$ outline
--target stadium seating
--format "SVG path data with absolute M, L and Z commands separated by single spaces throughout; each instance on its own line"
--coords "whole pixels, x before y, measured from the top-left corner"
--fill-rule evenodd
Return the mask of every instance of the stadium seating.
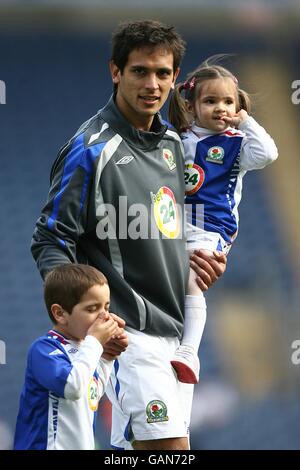
M 0 191 L 1 213 L 0 248 L 0 339 L 6 342 L 6 365 L 0 365 L 0 420 L 13 432 L 24 373 L 26 354 L 31 342 L 47 330 L 49 322 L 42 298 L 42 283 L 29 250 L 32 231 L 47 193 L 51 165 L 59 148 L 74 132 L 82 122 L 96 112 L 112 91 L 107 65 L 108 57 L 107 38 L 99 35 L 82 36 L 11 34 L 0 35 L 0 54 L 1 60 L 0 79 L 5 81 L 7 88 L 7 105 L 0 105 Z M 215 317 L 220 309 L 224 297 L 246 294 L 260 299 L 272 323 L 272 301 L 282 306 L 288 302 L 296 287 L 294 268 L 291 260 L 287 256 L 270 197 L 270 190 L 263 172 L 250 174 L 245 177 L 244 197 L 241 204 L 241 219 L 240 234 L 230 256 L 226 276 L 208 293 L 209 316 Z M 196 422 L 192 445 L 198 449 L 233 448 L 279 448 L 284 449 L 299 448 L 296 429 L 300 432 L 299 421 L 296 417 L 300 411 L 294 388 L 292 386 L 289 397 L 281 400 L 280 389 L 268 390 L 264 396 L 250 400 L 244 393 L 228 423 L 198 429 Z M 224 363 L 220 360 L 213 335 L 207 334 L 201 347 L 203 380 L 225 380 Z M 183 68 L 183 74 L 203 59 L 216 51 L 217 44 L 202 39 L 200 58 L 198 41 L 191 39 Z M 263 52 L 258 44 L 252 47 L 247 42 L 239 44 L 240 51 L 249 54 Z M 237 45 L 223 38 L 225 52 L 235 50 Z M 107 429 L 102 428 L 98 436 L 107 435 Z M 100 447 L 108 444 L 99 436 Z

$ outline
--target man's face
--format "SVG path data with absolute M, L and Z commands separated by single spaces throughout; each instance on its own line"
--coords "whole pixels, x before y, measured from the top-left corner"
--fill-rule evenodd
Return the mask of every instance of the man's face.
M 150 129 L 154 116 L 162 107 L 175 83 L 179 70 L 173 73 L 173 53 L 160 46 L 153 47 L 155 48 L 143 47 L 139 49 L 134 49 L 129 55 L 127 63 L 122 74 L 118 67 L 113 63 L 110 64 L 113 82 L 118 85 L 116 100 L 117 106 L 122 113 L 135 128 L 147 131 Z

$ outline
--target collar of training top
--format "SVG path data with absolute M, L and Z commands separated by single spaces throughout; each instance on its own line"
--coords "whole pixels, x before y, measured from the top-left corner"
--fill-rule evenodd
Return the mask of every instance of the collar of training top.
M 139 130 L 132 126 L 122 114 L 117 107 L 115 103 L 115 96 L 112 95 L 106 106 L 99 111 L 100 116 L 108 123 L 113 130 L 130 143 L 141 149 L 150 150 L 156 147 L 162 139 L 168 128 L 169 127 L 162 122 L 159 112 L 154 117 L 151 131 L 145 131 Z

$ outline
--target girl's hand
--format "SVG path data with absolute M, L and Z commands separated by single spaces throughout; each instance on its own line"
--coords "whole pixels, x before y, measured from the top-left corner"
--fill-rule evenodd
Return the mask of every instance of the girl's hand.
M 236 115 L 232 117 L 226 116 L 222 117 L 223 120 L 232 127 L 238 128 L 241 123 L 246 120 L 249 115 L 248 115 L 247 111 L 246 111 L 242 109 Z

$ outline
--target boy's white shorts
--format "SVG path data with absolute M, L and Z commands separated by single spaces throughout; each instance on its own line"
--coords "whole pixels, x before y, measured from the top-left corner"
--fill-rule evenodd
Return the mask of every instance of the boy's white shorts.
M 113 448 L 126 449 L 132 449 L 131 443 L 135 440 L 147 440 L 180 437 L 188 437 L 194 385 L 179 383 L 170 363 L 171 358 L 179 344 L 178 338 L 152 336 L 127 327 L 129 342 L 127 350 L 115 361 L 114 368 L 107 388 L 106 393 L 112 404 L 112 423 L 111 444 Z

